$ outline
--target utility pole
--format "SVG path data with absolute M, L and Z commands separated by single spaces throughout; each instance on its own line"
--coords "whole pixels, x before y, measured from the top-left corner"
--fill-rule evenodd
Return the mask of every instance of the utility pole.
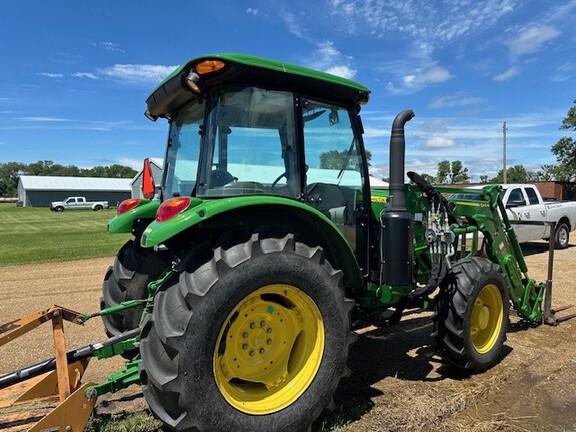
M 507 176 L 506 155 L 506 136 L 507 128 L 505 120 L 503 123 L 503 175 L 503 183 L 506 184 L 507 182 Z

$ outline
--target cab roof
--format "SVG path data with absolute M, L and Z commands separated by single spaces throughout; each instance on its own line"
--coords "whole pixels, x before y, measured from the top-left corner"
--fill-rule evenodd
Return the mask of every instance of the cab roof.
M 221 85 L 252 85 L 294 91 L 325 100 L 348 105 L 367 102 L 370 91 L 367 87 L 354 81 L 312 69 L 278 61 L 244 54 L 210 54 L 194 58 L 180 66 L 160 83 L 149 96 L 146 101 L 149 113 L 155 117 L 161 117 L 175 110 L 195 96 L 186 84 L 185 79 L 197 64 L 205 60 L 220 60 L 226 65 L 222 70 L 201 76 L 202 84 L 205 89 Z

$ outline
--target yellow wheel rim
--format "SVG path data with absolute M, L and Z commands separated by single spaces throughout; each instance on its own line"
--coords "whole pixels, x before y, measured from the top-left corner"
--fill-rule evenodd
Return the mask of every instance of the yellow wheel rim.
M 502 297 L 496 285 L 489 284 L 483 287 L 475 301 L 473 306 L 470 323 L 470 336 L 474 347 L 478 353 L 483 354 L 488 352 L 495 346 L 501 331 L 503 320 L 503 306 Z
M 273 284 L 259 289 L 242 300 L 228 316 L 219 334 L 215 349 L 213 368 L 217 386 L 223 397 L 235 408 L 250 415 L 264 415 L 279 411 L 295 402 L 310 385 L 320 366 L 325 343 L 323 322 L 319 309 L 309 296 L 294 286 L 281 284 Z

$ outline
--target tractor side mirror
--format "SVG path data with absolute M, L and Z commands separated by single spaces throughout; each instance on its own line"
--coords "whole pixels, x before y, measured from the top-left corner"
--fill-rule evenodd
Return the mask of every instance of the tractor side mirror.
M 331 126 L 336 124 L 339 123 L 339 115 L 337 110 L 331 110 L 330 114 L 329 115 L 329 122 Z

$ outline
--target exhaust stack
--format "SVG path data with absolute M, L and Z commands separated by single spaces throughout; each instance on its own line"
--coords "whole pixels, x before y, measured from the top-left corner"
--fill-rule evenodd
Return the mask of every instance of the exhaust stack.
M 407 122 L 413 118 L 415 114 L 412 110 L 406 110 L 399 113 L 393 121 L 390 142 L 390 182 L 388 203 L 380 216 L 381 222 L 381 254 L 380 285 L 399 286 L 411 285 L 414 281 L 413 272 L 414 251 L 413 236 L 414 216 L 407 211 L 404 187 L 405 165 L 405 140 L 404 127 Z

